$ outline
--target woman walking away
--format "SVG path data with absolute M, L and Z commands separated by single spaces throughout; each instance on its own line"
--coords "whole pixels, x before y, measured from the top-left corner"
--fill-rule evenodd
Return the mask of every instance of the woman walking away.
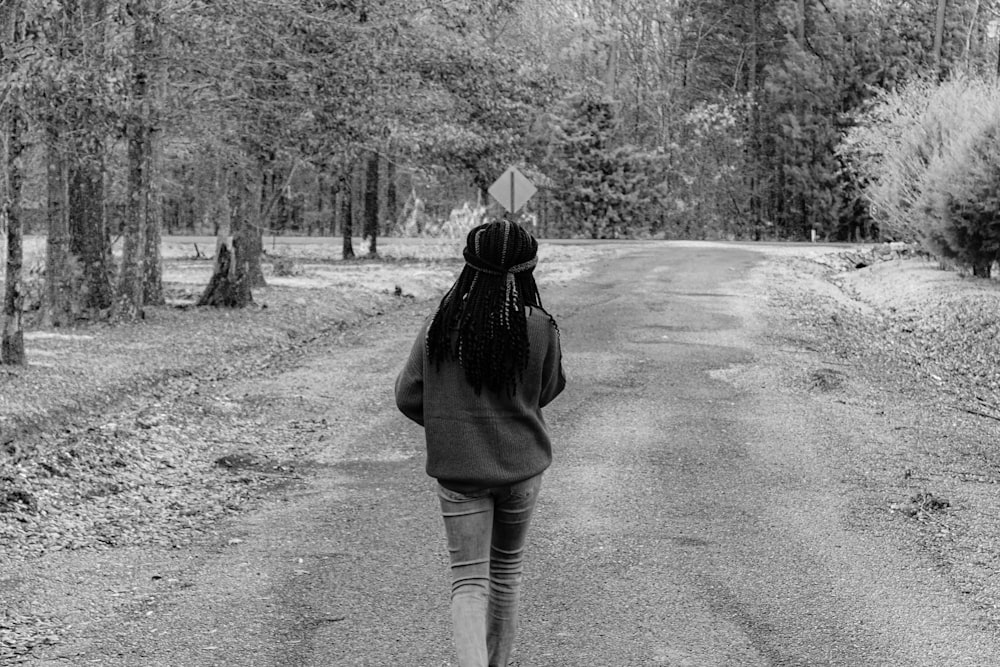
M 532 272 L 537 262 L 537 241 L 516 223 L 497 221 L 478 226 L 469 233 L 464 254 L 466 266 L 418 337 L 395 386 L 397 405 L 405 415 L 425 428 L 428 474 L 436 479 L 450 556 L 452 625 L 460 667 L 507 667 L 517 627 L 518 601 L 527 531 L 539 491 L 542 473 L 551 463 L 551 444 L 541 409 L 564 389 L 558 326 L 543 308 Z

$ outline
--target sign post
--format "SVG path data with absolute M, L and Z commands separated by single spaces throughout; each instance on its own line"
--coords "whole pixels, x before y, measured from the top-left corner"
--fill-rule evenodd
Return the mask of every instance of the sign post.
M 508 214 L 513 214 L 523 207 L 526 202 L 537 192 L 537 189 L 516 167 L 511 166 L 488 188 L 488 193 L 504 207 Z

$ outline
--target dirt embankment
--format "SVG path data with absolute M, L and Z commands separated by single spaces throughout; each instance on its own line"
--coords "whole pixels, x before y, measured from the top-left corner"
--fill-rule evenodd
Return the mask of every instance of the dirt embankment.
M 1000 282 L 981 279 L 942 269 L 935 260 L 868 252 L 866 263 L 852 250 L 805 257 L 787 257 L 768 266 L 773 292 L 768 300 L 787 326 L 774 331 L 775 344 L 801 351 L 807 379 L 798 390 L 825 393 L 829 399 L 861 407 L 887 435 L 872 440 L 865 448 L 849 453 L 855 458 L 856 483 L 867 491 L 867 502 L 857 509 L 855 520 L 860 527 L 876 525 L 911 532 L 915 549 L 922 549 L 947 575 L 955 587 L 995 626 L 1000 623 L 1000 455 Z

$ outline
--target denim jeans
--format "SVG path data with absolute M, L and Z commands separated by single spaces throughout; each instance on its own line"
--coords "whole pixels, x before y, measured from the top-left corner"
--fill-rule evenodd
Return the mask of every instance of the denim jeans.
M 454 640 L 460 667 L 507 667 L 517 629 L 517 618 L 523 554 L 529 523 L 534 510 L 541 481 L 540 475 L 511 485 L 461 492 L 437 485 L 447 537 L 451 572 L 451 610 Z

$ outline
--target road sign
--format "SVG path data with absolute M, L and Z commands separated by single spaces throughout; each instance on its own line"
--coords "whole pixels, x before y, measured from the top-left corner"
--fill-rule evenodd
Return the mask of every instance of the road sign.
M 515 167 L 511 167 L 493 183 L 488 190 L 489 194 L 495 199 L 510 213 L 516 212 L 537 192 L 537 188 Z

